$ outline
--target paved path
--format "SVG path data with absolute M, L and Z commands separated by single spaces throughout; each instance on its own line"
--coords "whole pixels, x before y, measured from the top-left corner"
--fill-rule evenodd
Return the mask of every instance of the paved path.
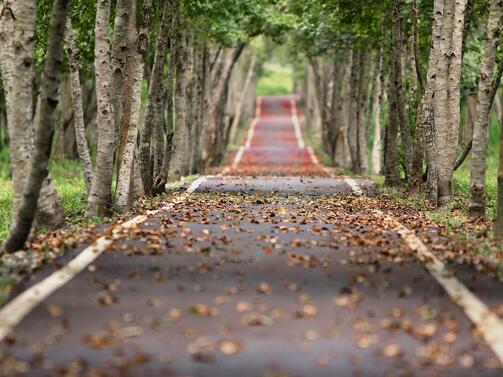
M 30 311 L 2 342 L 0 375 L 55 376 L 239 376 L 502 376 L 497 344 L 482 324 L 476 332 L 469 318 L 461 295 L 457 305 L 424 267 L 433 268 L 430 260 L 419 261 L 420 249 L 410 239 L 426 243 L 428 250 L 445 250 L 447 239 L 431 224 L 411 210 L 380 198 L 369 181 L 330 177 L 303 142 L 296 126 L 296 111 L 290 98 L 265 98 L 259 106 L 253 128 L 225 175 L 197 180 L 188 193 L 174 192 L 166 198 L 166 208 L 104 232 L 105 251 L 82 271 Z M 487 307 L 496 310 L 502 303 L 501 284 L 468 269 L 458 269 L 459 282 L 477 295 Z M 55 268 L 46 267 L 22 288 L 39 287 Z M 501 320 L 487 314 L 483 317 L 496 334 Z M 69 252 L 67 259 L 80 254 L 83 248 Z M 450 274 L 436 279 L 452 284 Z M 400 224 L 416 231 L 407 236 Z

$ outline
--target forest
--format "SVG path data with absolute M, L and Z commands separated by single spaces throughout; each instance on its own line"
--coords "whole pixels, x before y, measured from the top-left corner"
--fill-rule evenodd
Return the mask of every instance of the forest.
M 498 161 L 502 105 L 500 83 L 503 70 L 503 53 L 500 47 L 503 0 L 399 0 L 365 1 L 265 0 L 249 1 L 229 0 L 207 1 L 173 0 L 72 0 L 5 0 L 1 3 L 0 50 L 1 79 L 0 108 L 1 207 L 3 250 L 10 253 L 21 248 L 32 230 L 56 228 L 67 222 L 102 219 L 114 213 L 127 213 L 137 199 L 162 194 L 167 184 L 186 176 L 205 173 L 225 162 L 226 152 L 252 114 L 257 83 L 264 75 L 270 57 L 279 54 L 283 63 L 291 67 L 292 90 L 300 96 L 307 125 L 304 131 L 330 163 L 348 175 L 374 176 L 386 186 L 403 188 L 409 195 L 425 195 L 438 208 L 450 207 L 460 193 L 468 198 L 462 205 L 471 217 L 494 219 L 496 235 L 503 234 L 503 217 L 496 215 L 496 200 L 503 207 L 503 190 L 496 187 L 496 174 L 501 185 L 503 169 Z

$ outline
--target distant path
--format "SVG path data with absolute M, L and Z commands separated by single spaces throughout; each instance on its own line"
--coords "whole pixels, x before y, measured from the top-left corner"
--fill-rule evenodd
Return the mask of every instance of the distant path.
M 296 100 L 292 97 L 269 97 L 267 98 L 258 98 L 256 106 L 255 117 L 248 128 L 243 143 L 234 156 L 231 166 L 225 170 L 225 174 L 230 175 L 253 176 L 271 176 L 275 175 L 286 176 L 327 175 L 327 169 L 321 166 L 311 147 L 306 146 L 303 139 Z
M 321 165 L 302 139 L 295 102 L 290 97 L 262 98 L 243 144 L 221 176 L 200 177 L 185 192 L 171 193 L 162 207 L 101 232 L 93 245 L 70 251 L 68 257 L 78 256 L 57 273 L 49 265 L 25 284 L 26 290 L 0 311 L 0 330 L 7 334 L 0 349 L 0 376 L 237 376 L 241 377 L 320 376 L 501 376 L 502 356 L 501 317 L 503 313 L 502 284 L 467 268 L 455 267 L 457 279 L 431 251 L 441 253 L 449 248 L 449 240 L 418 213 L 380 197 L 374 185 L 366 180 L 339 177 Z

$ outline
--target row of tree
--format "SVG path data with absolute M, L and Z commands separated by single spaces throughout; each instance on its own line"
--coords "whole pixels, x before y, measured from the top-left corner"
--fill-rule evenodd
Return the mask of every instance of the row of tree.
M 105 216 L 112 208 L 127 212 L 136 197 L 164 192 L 166 183 L 204 170 L 221 162 L 227 145 L 239 122 L 257 71 L 256 58 L 246 49 L 251 40 L 261 34 L 277 34 L 286 27 L 286 18 L 273 0 L 245 1 L 236 0 L 206 1 L 174 0 L 100 0 L 93 2 L 82 0 L 17 0 L 2 3 L 0 30 L 0 64 L 10 156 L 14 194 L 13 207 L 13 227 L 3 247 L 5 251 L 12 252 L 22 247 L 33 226 L 54 227 L 64 222 L 62 205 L 48 170 L 48 163 L 53 145 L 69 150 L 73 144 L 80 159 L 88 193 L 86 216 Z
M 503 70 L 503 53 L 500 49 L 503 0 L 402 0 L 364 1 L 344 0 L 323 2 L 293 1 L 292 11 L 302 18 L 293 39 L 294 44 L 302 47 L 309 59 L 309 68 L 304 87 L 308 113 L 312 123 L 321 123 L 324 148 L 336 164 L 359 174 L 383 174 L 387 185 L 394 186 L 406 184 L 413 193 L 425 187 L 432 201 L 443 207 L 453 200 L 453 174 L 471 152 L 471 203 L 468 211 L 474 216 L 486 216 L 486 161 L 492 107 L 499 87 Z M 499 201 L 498 231 L 503 233 L 503 201 Z M 369 168 L 368 149 L 370 144 L 371 148 Z M 462 117 L 462 109 L 466 109 L 466 116 Z

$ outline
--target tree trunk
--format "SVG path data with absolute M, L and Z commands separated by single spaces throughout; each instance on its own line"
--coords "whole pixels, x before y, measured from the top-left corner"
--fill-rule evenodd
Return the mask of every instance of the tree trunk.
M 469 208 L 469 214 L 472 216 L 484 217 L 486 206 L 485 188 L 486 168 L 486 158 L 488 145 L 490 112 L 493 98 L 491 98 L 494 76 L 494 71 L 496 60 L 496 54 L 499 43 L 501 19 L 503 12 L 503 0 L 491 0 L 489 15 L 487 21 L 487 33 L 485 49 L 481 67 L 478 89 L 476 113 L 473 132 L 472 160 L 471 169 L 471 202 Z
M 405 159 L 405 169 L 406 177 L 410 177 L 412 169 L 413 154 L 411 133 L 408 120 L 405 115 L 403 85 L 402 43 L 401 20 L 401 0 L 393 0 L 392 27 L 392 43 L 391 66 L 391 82 L 393 90 L 394 101 L 396 108 L 398 123 Z
M 143 77 L 144 79 L 145 54 L 148 48 L 148 34 L 151 23 L 152 10 L 150 0 L 144 0 L 142 10 L 142 22 L 139 35 L 136 30 L 136 22 L 130 21 L 130 38 L 135 42 L 131 45 L 134 46 L 131 56 L 131 62 L 132 74 L 128 78 L 131 89 L 131 96 L 129 114 L 129 118 L 124 121 L 129 123 L 125 132 L 126 138 L 124 145 L 119 156 L 120 161 L 117 185 L 117 201 L 116 205 L 119 211 L 124 212 L 128 210 L 131 206 L 134 198 L 134 160 L 141 113 L 141 100 Z
M 12 174 L 12 184 L 14 193 L 13 202 L 13 218 L 16 218 L 20 206 L 29 168 L 33 145 L 33 84 L 35 76 L 33 63 L 35 32 L 36 6 L 34 0 L 22 0 L 12 3 L 12 13 L 15 19 L 6 12 L 0 23 L 0 62 L 2 69 L 2 78 L 6 97 L 7 117 Z M 55 228 L 64 224 L 64 215 L 63 208 L 55 187 L 49 174 L 43 183 L 42 190 L 38 203 L 38 212 L 35 222 L 35 227 Z
M 115 142 L 115 129 L 113 111 L 111 100 L 111 78 L 112 74 L 110 62 L 110 45 L 108 33 L 108 28 L 110 16 L 110 0 L 98 0 L 97 5 L 95 32 L 95 65 L 96 81 L 98 141 L 95 173 L 88 201 L 86 212 L 86 216 L 106 216 L 111 197 L 111 189 L 114 160 Z
M 43 183 L 48 175 L 48 164 L 51 150 L 52 138 L 54 132 L 53 125 L 54 121 L 53 117 L 58 101 L 58 90 L 60 74 L 63 58 L 63 45 L 67 13 L 69 5 L 69 0 L 55 0 L 52 9 L 52 14 L 48 33 L 47 54 L 43 74 L 40 112 L 36 128 L 34 144 L 34 152 L 31 158 L 29 173 L 23 190 L 21 204 L 14 218 L 13 226 L 3 246 L 4 252 L 13 252 L 22 248 L 29 235 L 37 209 L 37 204 Z
M 374 140 L 371 157 L 372 165 L 372 174 L 379 175 L 382 173 L 383 148 L 381 116 L 383 105 L 384 73 L 383 55 L 384 51 L 384 39 L 385 37 L 383 29 L 381 47 L 379 52 L 378 61 L 376 69 L 377 75 L 375 89 L 375 99 L 376 103 L 374 115 Z
M 416 123 L 416 132 L 418 132 L 421 138 L 420 142 L 423 146 L 426 152 L 428 167 L 428 187 L 430 198 L 437 203 L 438 197 L 438 176 L 437 153 L 435 130 L 435 117 L 433 103 L 433 99 L 435 91 L 436 77 L 440 56 L 440 44 L 442 37 L 444 0 L 435 0 L 433 11 L 432 41 L 424 90 L 420 103 Z
M 122 113 L 122 108 L 124 92 L 123 87 L 126 80 L 126 65 L 128 53 L 131 48 L 130 43 L 132 43 L 129 37 L 130 14 L 136 15 L 130 11 L 133 7 L 132 0 L 117 0 L 114 24 L 112 46 L 111 57 L 110 61 L 111 67 L 111 86 L 110 99 L 112 107 L 115 127 L 116 137 L 119 135 L 119 129 Z
M 367 153 L 368 135 L 367 124 L 368 124 L 366 116 L 367 114 L 369 105 L 368 100 L 371 65 L 371 56 L 369 48 L 366 48 L 361 51 L 360 64 L 358 96 L 358 100 L 357 131 L 357 138 L 358 172 L 361 174 L 365 174 L 368 170 L 368 157 Z
M 438 159 L 438 200 L 440 205 L 446 205 L 452 198 L 452 177 L 456 151 L 458 144 L 458 136 L 460 121 L 460 89 L 463 29 L 466 0 L 446 0 L 445 4 L 442 37 L 440 45 L 441 53 L 436 78 L 434 107 L 435 119 L 435 137 Z
M 79 56 L 77 51 L 70 17 L 68 17 L 66 34 L 67 50 L 71 80 L 72 98 L 72 103 L 74 115 L 74 120 L 73 120 L 77 144 L 77 148 L 84 176 L 87 192 L 90 193 L 93 176 L 93 168 L 88 145 L 85 133 L 85 128 L 82 98 L 82 94 L 79 73 Z
M 351 169 L 353 173 L 360 173 L 359 168 L 358 141 L 358 91 L 360 79 L 359 75 L 360 71 L 361 51 L 360 49 L 353 49 L 351 70 L 349 92 L 349 100 L 348 127 L 348 138 L 351 161 Z
M 178 180 L 186 173 L 184 170 L 186 161 L 188 158 L 188 129 L 187 118 L 188 114 L 187 103 L 188 68 L 186 64 L 188 56 L 188 35 L 186 22 L 180 13 L 178 17 L 176 37 L 178 46 L 175 56 L 174 66 L 176 70 L 175 91 L 175 112 L 176 116 L 175 131 L 173 142 L 173 149 L 168 172 L 168 179 L 172 181 Z
M 164 97 L 163 72 L 167 47 L 170 39 L 172 39 L 173 21 L 173 13 L 174 7 L 173 0 L 167 0 L 164 5 L 162 17 L 158 27 L 154 60 L 149 86 L 148 101 L 146 111 L 144 124 L 141 130 L 140 143 L 140 168 L 142 175 L 143 186 L 146 194 L 150 194 L 152 190 L 153 178 L 158 175 L 156 169 L 151 173 L 151 147 L 152 133 L 155 133 L 154 156 L 161 154 L 157 150 L 161 141 L 163 124 Z M 169 127 L 172 123 L 168 120 Z M 156 165 L 156 160 L 153 164 Z

